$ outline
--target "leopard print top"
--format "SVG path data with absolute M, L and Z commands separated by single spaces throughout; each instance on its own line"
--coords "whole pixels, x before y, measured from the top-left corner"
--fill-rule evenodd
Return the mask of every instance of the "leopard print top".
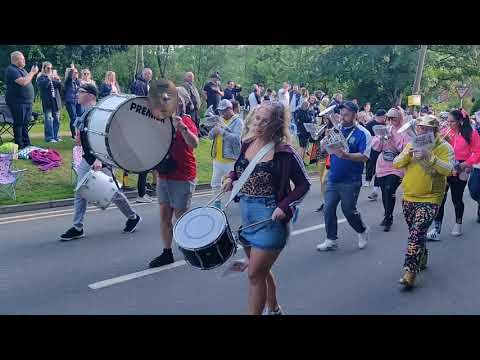
M 273 159 L 266 162 L 261 162 L 256 165 L 252 173 L 248 179 L 242 187 L 240 191 L 243 194 L 251 196 L 256 196 L 261 197 L 274 195 L 273 178 Z M 242 154 L 235 169 L 239 178 L 247 167 L 250 162 L 245 158 L 244 154 Z

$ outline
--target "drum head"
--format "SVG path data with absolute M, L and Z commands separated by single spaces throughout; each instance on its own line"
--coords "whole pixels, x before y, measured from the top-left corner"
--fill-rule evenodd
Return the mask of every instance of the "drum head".
M 220 237 L 225 230 L 227 225 L 226 217 L 223 211 L 219 209 L 211 207 L 200 207 L 191 210 L 183 215 L 176 223 L 174 229 L 174 238 L 178 245 L 186 249 L 198 249 L 206 246 L 212 243 Z
M 114 114 L 107 128 L 108 137 L 106 140 L 111 157 L 120 168 L 130 171 L 138 173 L 150 170 L 159 164 L 166 156 L 172 144 L 174 131 L 172 123 L 170 119 L 159 121 L 154 118 L 147 106 L 147 97 L 134 97 L 123 103 Z

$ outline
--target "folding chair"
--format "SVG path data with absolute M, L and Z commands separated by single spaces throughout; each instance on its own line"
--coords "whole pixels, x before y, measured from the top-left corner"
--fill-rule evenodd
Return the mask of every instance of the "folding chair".
M 6 134 L 6 133 L 14 137 L 13 128 L 14 121 L 10 110 L 8 106 L 5 101 L 5 97 L 0 95 L 0 144 L 4 143 L 3 142 L 2 135 Z M 40 122 L 40 116 L 42 115 L 36 112 L 32 112 L 32 118 L 28 126 L 28 133 L 32 128 L 34 126 Z
M 83 154 L 83 150 L 81 145 L 74 145 L 72 151 L 71 174 L 71 181 L 73 185 L 75 185 L 77 181 L 77 169 L 82 159 Z M 75 174 L 75 179 L 74 177 Z
M 13 161 L 13 154 L 0 154 L 0 192 L 5 194 L 11 198 L 16 202 L 16 186 L 21 174 L 28 169 L 15 169 L 12 167 Z
M 2 135 L 6 134 L 6 133 L 11 135 L 13 138 L 13 117 L 8 106 L 4 101 L 4 96 L 0 97 L 0 144 L 4 143 L 3 142 Z

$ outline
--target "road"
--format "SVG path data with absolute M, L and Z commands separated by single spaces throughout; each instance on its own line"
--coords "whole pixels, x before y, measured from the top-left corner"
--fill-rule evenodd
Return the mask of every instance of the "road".
M 149 261 L 160 253 L 162 248 L 159 233 L 158 206 L 154 204 L 139 204 L 134 206 L 144 220 L 133 235 L 121 233 L 125 221 L 118 209 L 113 208 L 102 211 L 90 207 L 86 220 L 86 238 L 69 242 L 58 242 L 57 237 L 71 225 L 72 208 L 6 215 L 0 217 L 0 314 L 245 314 L 247 310 L 247 280 L 245 272 L 222 277 L 224 267 L 209 271 L 200 271 L 185 264 L 178 250 L 174 249 L 176 264 L 167 268 L 144 271 Z M 318 180 L 314 180 L 312 189 L 303 203 L 298 221 L 294 226 L 293 235 L 274 268 L 274 273 L 278 281 L 278 294 L 281 305 L 288 314 L 480 314 L 478 269 L 480 262 L 479 224 L 475 222 L 476 207 L 466 191 L 464 198 L 466 203 L 463 237 L 455 238 L 449 234 L 453 221 L 453 207 L 448 199 L 442 241 L 428 244 L 430 251 L 429 268 L 421 275 L 417 289 L 412 292 L 401 291 L 397 282 L 400 277 L 407 237 L 407 231 L 398 199 L 392 231 L 386 234 L 380 227 L 382 208 L 380 200 L 371 203 L 367 198 L 370 189 L 362 188 L 359 205 L 362 215 L 373 231 L 366 249 L 358 250 L 356 235 L 345 221 L 339 208 L 339 249 L 335 252 L 320 253 L 315 250 L 317 243 L 325 237 L 322 215 L 313 211 L 318 207 L 319 189 Z M 239 212 L 237 204 L 227 210 L 232 228 L 239 226 Z M 204 205 L 210 197 L 209 192 L 199 192 L 194 196 L 193 205 Z M 244 253 L 240 249 L 234 258 L 242 258 Z

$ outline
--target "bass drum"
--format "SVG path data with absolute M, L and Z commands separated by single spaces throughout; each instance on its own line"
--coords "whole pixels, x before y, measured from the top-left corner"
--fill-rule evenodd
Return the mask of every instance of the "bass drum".
M 104 163 L 114 167 L 118 167 L 133 173 L 139 173 L 151 170 L 161 163 L 167 155 L 173 143 L 174 129 L 171 119 L 156 120 L 147 106 L 147 97 L 140 97 L 132 95 L 112 95 L 103 99 L 89 111 L 85 118 L 85 126 L 84 130 L 87 134 L 87 147 L 92 155 Z
M 198 207 L 187 212 L 179 218 L 174 227 L 173 235 L 176 242 L 184 255 L 186 261 L 194 267 L 204 270 L 212 269 L 222 265 L 231 257 L 235 254 L 237 248 L 234 236 L 231 231 L 228 221 L 224 212 L 218 208 L 210 207 Z

